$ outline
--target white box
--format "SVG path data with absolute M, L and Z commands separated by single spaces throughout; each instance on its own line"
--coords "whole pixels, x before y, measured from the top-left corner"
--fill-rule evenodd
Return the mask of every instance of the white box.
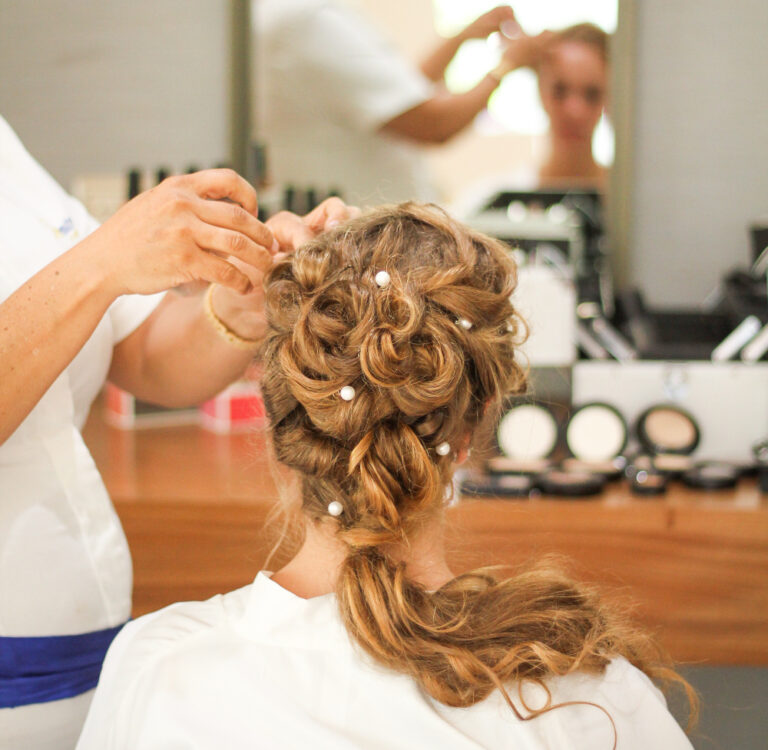
M 606 402 L 619 409 L 632 429 L 638 416 L 647 408 L 657 403 L 672 403 L 690 412 L 698 423 L 701 435 L 699 445 L 694 454 L 697 458 L 744 462 L 753 462 L 752 445 L 759 440 L 768 437 L 768 363 L 756 363 L 689 361 L 642 361 L 636 362 L 582 361 L 573 366 L 572 397 L 575 406 L 592 401 Z
M 543 266 L 526 266 L 518 270 L 518 285 L 510 300 L 529 326 L 529 337 L 520 349 L 526 361 L 533 367 L 554 367 L 569 366 L 576 360 L 576 292 L 573 282 L 551 268 Z

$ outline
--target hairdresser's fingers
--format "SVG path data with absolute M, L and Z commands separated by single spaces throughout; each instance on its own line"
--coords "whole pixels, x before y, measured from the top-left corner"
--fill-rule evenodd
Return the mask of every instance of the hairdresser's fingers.
M 228 199 L 238 204 L 249 213 L 256 215 L 258 207 L 257 194 L 253 187 L 232 169 L 212 169 L 169 179 L 177 181 L 181 187 L 189 186 L 199 197 L 216 200 Z
M 242 295 L 248 293 L 254 287 L 249 277 L 229 262 L 215 255 L 208 253 L 203 253 L 195 262 L 191 270 L 197 278 L 226 287 Z
M 278 244 L 282 253 L 291 252 L 313 238 L 316 234 L 305 222 L 302 218 L 288 211 L 281 211 L 270 218 L 266 223 Z
M 233 256 L 238 259 L 261 270 L 267 270 L 272 264 L 272 250 L 256 243 L 244 234 L 212 225 L 199 221 L 194 228 L 195 240 L 201 249 L 223 257 Z
M 515 23 L 515 17 L 513 9 L 508 5 L 503 5 L 494 8 L 481 15 L 471 23 L 459 34 L 459 38 L 463 41 L 473 39 L 486 38 L 493 32 L 501 30 L 504 24 Z
M 271 252 L 277 252 L 278 248 L 272 234 L 267 226 L 238 204 L 224 201 L 201 200 L 194 202 L 192 207 L 195 215 L 205 223 L 244 234 L 258 245 Z
M 359 215 L 361 210 L 356 207 L 347 205 L 339 197 L 331 197 L 319 204 L 314 210 L 307 214 L 304 218 L 305 223 L 312 229 L 317 232 L 326 231 L 346 221 Z

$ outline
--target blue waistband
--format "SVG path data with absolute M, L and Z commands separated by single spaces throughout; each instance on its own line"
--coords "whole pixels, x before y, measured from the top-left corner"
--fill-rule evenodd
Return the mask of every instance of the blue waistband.
M 70 698 L 94 688 L 98 682 L 102 664 L 109 646 L 123 625 L 108 629 L 75 635 L 30 637 L 0 636 L 0 708 L 9 708 Z

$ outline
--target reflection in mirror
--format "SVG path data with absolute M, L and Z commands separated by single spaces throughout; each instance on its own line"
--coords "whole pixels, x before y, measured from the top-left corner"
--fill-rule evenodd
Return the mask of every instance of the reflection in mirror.
M 468 2 L 392 0 L 384 10 L 372 0 L 351 0 L 328 3 L 300 3 L 293 0 L 259 0 L 252 5 L 255 32 L 257 92 L 254 103 L 255 138 L 265 146 L 271 183 L 279 188 L 281 202 L 291 199 L 293 208 L 305 208 L 307 189 L 317 198 L 334 189 L 353 202 L 365 204 L 412 198 L 453 204 L 479 182 L 494 179 L 527 189 L 543 182 L 603 188 L 613 149 L 613 136 L 603 112 L 606 100 L 608 35 L 616 28 L 617 0 L 596 0 L 580 4 L 577 14 L 568 2 L 514 3 L 514 9 L 483 0 Z
M 607 102 L 609 36 L 617 26 L 618 0 L 593 0 L 575 5 L 569 2 L 524 2 L 513 3 L 518 27 L 493 34 L 486 40 L 470 40 L 463 45 L 447 69 L 445 79 L 448 90 L 456 92 L 467 90 L 508 46 L 519 47 L 517 62 L 521 65 L 507 75 L 490 98 L 487 110 L 478 117 L 470 137 L 479 142 L 504 139 L 509 142 L 508 156 L 487 167 L 488 173 L 512 180 L 518 187 L 570 183 L 603 188 L 606 184 L 604 170 L 612 164 L 614 146 L 613 131 L 604 111 Z M 435 26 L 441 37 L 456 34 L 474 15 L 494 6 L 493 1 L 459 2 L 452 0 L 434 0 Z

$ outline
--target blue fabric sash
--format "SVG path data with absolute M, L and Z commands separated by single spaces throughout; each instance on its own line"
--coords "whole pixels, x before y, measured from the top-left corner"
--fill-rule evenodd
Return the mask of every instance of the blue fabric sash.
M 107 629 L 75 635 L 31 637 L 0 636 L 0 708 L 9 708 L 58 700 L 77 696 L 95 687 L 98 682 L 102 664 L 109 646 L 123 625 Z

